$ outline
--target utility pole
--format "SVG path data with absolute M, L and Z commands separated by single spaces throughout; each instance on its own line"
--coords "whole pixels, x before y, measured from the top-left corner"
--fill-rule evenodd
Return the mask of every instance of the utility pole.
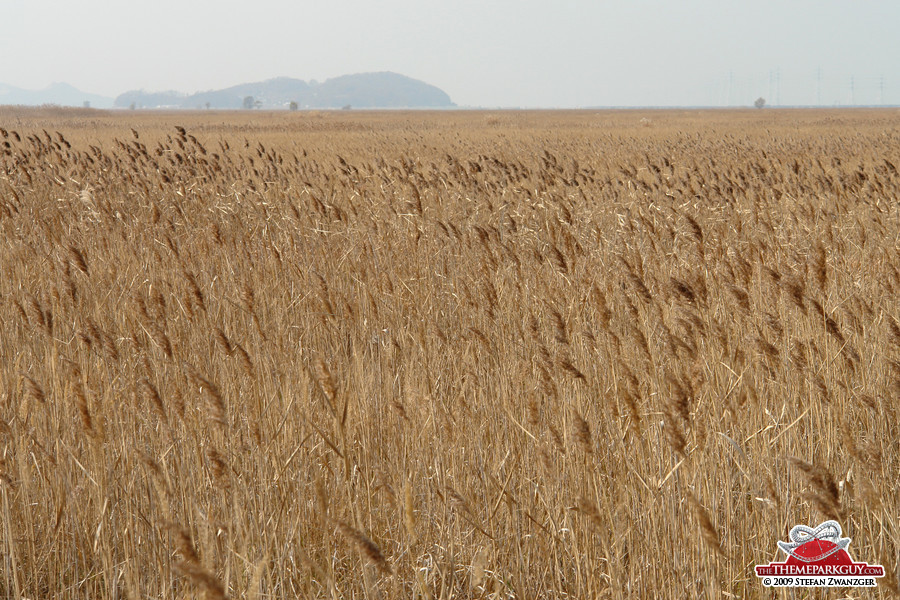
M 880 86 L 879 103 L 880 105 L 884 105 L 884 87 L 885 81 L 884 76 L 881 76 L 880 81 Z
M 855 94 L 854 96 L 855 88 L 855 83 L 854 78 L 855 77 L 851 76 L 850 81 L 850 104 L 853 105 L 855 104 Z
M 817 105 L 820 106 L 822 105 L 821 86 L 822 74 L 822 70 L 820 66 L 817 71 Z
M 728 105 L 731 106 L 733 105 L 733 71 L 729 71 L 729 80 L 728 101 Z
M 769 69 L 769 74 L 768 97 L 769 101 L 773 101 L 774 100 L 773 93 L 773 71 Z
M 777 98 L 776 102 L 779 106 L 781 105 L 780 88 L 780 67 L 776 71 L 776 94 Z

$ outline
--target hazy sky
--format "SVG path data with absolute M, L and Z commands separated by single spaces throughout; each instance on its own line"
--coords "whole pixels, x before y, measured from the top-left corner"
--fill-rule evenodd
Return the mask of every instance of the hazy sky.
M 748 105 L 761 95 L 772 104 L 900 104 L 900 2 L 893 0 L 591 0 L 452 0 L 325 0 L 292 2 L 269 0 L 0 0 L 0 82 L 36 90 L 63 80 L 87 92 L 113 96 L 130 89 L 199 91 L 280 76 L 322 80 L 344 74 L 372 71 L 394 71 L 440 86 L 459 106 L 550 107 L 641 105 Z

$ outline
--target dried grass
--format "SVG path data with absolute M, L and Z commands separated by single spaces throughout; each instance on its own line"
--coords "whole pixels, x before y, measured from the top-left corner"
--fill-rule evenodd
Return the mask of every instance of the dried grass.
M 790 525 L 840 518 L 856 560 L 882 561 L 890 574 L 872 596 L 885 597 L 896 583 L 900 408 L 900 271 L 896 262 L 900 212 L 900 145 L 895 112 L 653 113 L 650 129 L 632 112 L 289 114 L 226 115 L 29 113 L 0 110 L 0 597 L 123 597 L 570 598 L 770 597 L 752 576 L 752 564 L 770 561 Z

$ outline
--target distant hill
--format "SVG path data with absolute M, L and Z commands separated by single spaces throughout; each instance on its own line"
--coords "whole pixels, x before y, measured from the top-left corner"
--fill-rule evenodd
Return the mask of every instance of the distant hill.
M 450 97 L 438 88 L 420 81 L 394 73 L 382 72 L 340 76 L 326 81 L 311 88 L 310 106 L 315 106 L 336 108 L 348 105 L 361 108 L 443 107 L 453 106 Z
M 167 108 L 181 108 L 183 101 L 187 98 L 186 94 L 180 93 L 175 91 L 155 92 L 148 92 L 140 90 L 126 92 L 117 96 L 114 102 L 115 107 L 127 108 L 132 107 Z
M 83 92 L 66 83 L 55 83 L 42 90 L 27 90 L 0 83 L 0 105 L 16 105 L 37 106 L 50 104 L 62 106 L 83 106 L 85 102 L 89 102 L 91 107 L 98 108 L 109 108 L 113 106 L 113 98 Z
M 296 102 L 299 108 L 340 108 L 348 106 L 355 108 L 434 108 L 455 106 L 448 95 L 437 87 L 396 73 L 382 72 L 341 76 L 318 83 L 283 77 L 260 82 L 242 84 L 219 90 L 213 90 L 187 95 L 176 92 L 160 92 L 129 91 L 116 98 L 114 103 L 116 107 L 127 108 L 133 105 L 137 108 L 198 108 L 237 109 L 245 107 L 245 98 L 251 97 L 258 108 L 271 109 L 288 108 L 291 102 Z
M 234 109 L 243 108 L 245 98 L 250 97 L 261 103 L 260 108 L 287 108 L 291 101 L 297 101 L 299 106 L 303 106 L 299 99 L 306 96 L 310 87 L 304 80 L 282 77 L 261 82 L 242 84 L 223 89 L 197 93 L 186 97 L 182 105 L 183 108 L 205 108 L 208 101 L 211 108 Z

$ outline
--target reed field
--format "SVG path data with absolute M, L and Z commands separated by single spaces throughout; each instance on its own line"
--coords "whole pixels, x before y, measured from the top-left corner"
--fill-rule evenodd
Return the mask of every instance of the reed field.
M 0 598 L 220 598 L 501 599 L 897 597 L 900 544 L 900 110 L 749 111 L 145 113 L 0 108 Z M 797 524 L 815 525 L 838 519 L 854 559 L 886 567 L 876 589 L 778 590 L 763 587 L 752 567 L 785 557 L 776 545 Z

